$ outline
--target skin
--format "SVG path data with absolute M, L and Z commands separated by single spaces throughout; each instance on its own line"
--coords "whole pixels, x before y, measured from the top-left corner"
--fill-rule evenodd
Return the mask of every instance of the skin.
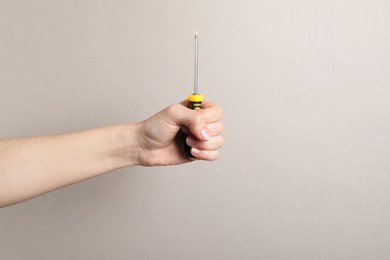
M 0 207 L 11 205 L 40 195 L 65 186 L 117 169 L 130 166 L 163 166 L 181 164 L 191 162 L 183 153 L 182 130 L 190 135 L 185 141 L 191 146 L 191 153 L 199 159 L 209 161 L 216 160 L 219 155 L 219 150 L 223 145 L 224 141 L 221 135 L 223 128 L 221 121 L 224 111 L 218 106 L 209 102 L 203 102 L 201 110 L 191 110 L 187 108 L 187 100 L 177 104 L 172 105 L 157 113 L 145 121 L 118 125 L 67 134 L 26 138 L 0 140 Z

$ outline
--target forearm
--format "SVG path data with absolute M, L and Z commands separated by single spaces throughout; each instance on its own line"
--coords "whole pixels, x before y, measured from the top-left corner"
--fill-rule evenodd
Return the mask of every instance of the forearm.
M 0 140 L 0 207 L 16 203 L 65 186 L 120 168 L 138 164 L 138 157 L 137 124 L 126 124 L 61 135 L 26 138 L 20 139 Z

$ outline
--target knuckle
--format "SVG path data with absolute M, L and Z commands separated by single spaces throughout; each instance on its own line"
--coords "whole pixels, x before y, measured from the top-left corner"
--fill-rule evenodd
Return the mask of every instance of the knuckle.
M 225 141 L 223 137 L 221 135 L 220 139 L 221 137 L 220 143 L 220 147 L 222 147 L 225 143 Z
M 199 109 L 201 110 L 196 110 L 197 114 L 198 114 L 204 118 L 206 118 L 209 112 L 207 109 Z
M 224 116 L 224 114 L 225 114 L 223 109 L 221 108 L 220 112 L 219 113 L 221 120 Z
M 220 118 L 223 118 L 224 114 L 224 110 L 219 105 L 215 105 L 215 107 L 216 111 Z
M 199 124 L 204 122 L 204 118 L 205 118 L 203 113 L 196 113 L 195 117 L 194 115 L 194 120 L 196 124 Z
M 169 115 L 176 114 L 178 112 L 180 104 L 173 104 L 169 106 L 168 106 L 166 110 Z
M 217 150 L 216 152 L 215 150 L 211 159 L 213 161 L 217 160 L 219 157 L 219 151 Z
M 219 128 L 220 133 L 223 133 L 224 131 L 224 126 L 221 122 Z

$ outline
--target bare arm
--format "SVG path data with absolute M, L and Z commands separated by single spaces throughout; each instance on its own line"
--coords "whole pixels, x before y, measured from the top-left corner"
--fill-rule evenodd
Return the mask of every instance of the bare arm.
M 61 135 L 5 140 L 0 141 L 0 206 L 12 204 L 80 181 L 119 168 L 138 164 L 137 157 L 137 147 L 136 134 L 137 124 L 129 124 L 127 125 L 120 125 L 85 131 Z
M 218 156 L 218 149 L 224 144 L 221 135 L 223 127 L 221 120 L 223 112 L 218 106 L 205 102 L 202 110 L 195 111 L 187 109 L 184 102 L 180 104 L 175 104 L 161 111 L 143 122 L 118 125 L 68 134 L 16 139 L 0 140 L 0 207 L 11 205 L 68 185 L 123 167 L 139 165 L 147 166 L 180 164 L 191 161 L 183 156 L 180 129 L 188 129 L 191 133 L 187 139 L 187 143 L 192 147 L 192 153 L 201 160 L 215 160 Z

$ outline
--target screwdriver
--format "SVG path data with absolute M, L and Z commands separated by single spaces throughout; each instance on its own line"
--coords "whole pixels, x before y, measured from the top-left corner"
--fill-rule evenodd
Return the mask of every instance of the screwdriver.
M 188 95 L 188 108 L 193 109 L 191 110 L 201 109 L 201 105 L 203 100 L 203 95 L 199 94 L 198 91 L 198 59 L 199 41 L 199 37 L 198 32 L 196 29 L 195 35 L 194 56 L 194 91 L 192 94 Z M 196 160 L 197 158 L 191 154 L 190 149 L 191 151 L 191 147 L 186 143 L 186 140 L 188 136 L 188 134 L 184 134 L 183 137 L 184 150 L 186 157 L 187 157 L 192 160 Z

